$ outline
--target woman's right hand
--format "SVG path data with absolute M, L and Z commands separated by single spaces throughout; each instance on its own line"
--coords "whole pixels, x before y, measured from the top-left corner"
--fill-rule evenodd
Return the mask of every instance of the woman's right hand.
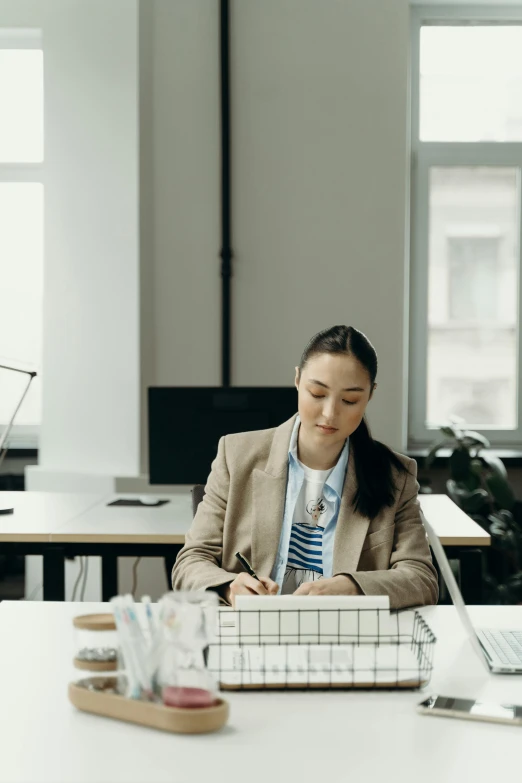
M 278 591 L 278 586 L 274 581 L 267 577 L 260 577 L 256 579 L 246 572 L 242 572 L 230 583 L 224 592 L 225 598 L 234 608 L 235 604 L 235 597 L 238 595 L 275 595 Z

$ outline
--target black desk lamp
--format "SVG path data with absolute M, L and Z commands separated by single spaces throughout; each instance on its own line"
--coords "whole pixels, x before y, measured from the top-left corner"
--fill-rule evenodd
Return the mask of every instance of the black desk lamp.
M 8 449 L 4 445 L 7 441 L 8 436 L 14 422 L 14 420 L 27 394 L 30 385 L 33 379 L 38 374 L 34 371 L 29 371 L 5 365 L 0 365 L 0 370 L 9 370 L 25 374 L 29 376 L 29 379 L 21 397 L 4 431 L 0 437 L 0 467 L 4 459 Z M 0 514 L 6 514 L 13 513 L 14 509 L 13 507 L 4 507 L 0 501 Z

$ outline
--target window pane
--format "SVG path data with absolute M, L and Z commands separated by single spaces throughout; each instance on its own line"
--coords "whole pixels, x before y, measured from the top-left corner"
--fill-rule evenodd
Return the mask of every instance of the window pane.
M 41 354 L 43 280 L 43 186 L 39 183 L 0 183 L 0 285 L 1 295 L 0 318 L 0 364 L 12 365 L 27 369 L 39 369 Z M 0 424 L 6 423 L 26 382 L 26 377 L 13 372 L 1 371 L 0 380 Z M 30 392 L 16 418 L 16 424 L 32 424 L 40 422 L 40 406 L 39 383 L 38 377 L 32 384 Z
M 438 426 L 447 423 L 451 414 L 462 417 L 468 426 L 479 428 L 514 429 L 517 425 L 517 381 L 519 234 L 520 173 L 518 169 L 503 167 L 433 167 L 430 172 L 429 225 L 428 342 L 427 425 Z
M 22 50 L 0 49 L 0 162 L 43 162 L 43 54 L 41 50 Z
M 426 26 L 421 28 L 420 49 L 420 140 L 425 141 L 522 141 L 522 26 L 481 26 Z
M 448 253 L 449 293 L 450 320 L 487 320 L 496 319 L 498 312 L 498 258 L 500 242 L 497 238 L 467 236 L 465 237 L 449 237 L 447 245 Z

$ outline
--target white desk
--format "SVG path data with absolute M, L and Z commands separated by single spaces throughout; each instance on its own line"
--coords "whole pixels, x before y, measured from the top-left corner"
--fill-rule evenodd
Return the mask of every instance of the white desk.
M 71 667 L 73 649 L 72 616 L 81 613 L 108 609 L 102 604 L 83 604 L 6 602 L 0 604 L 0 737 L 0 783 L 145 783 L 199 783 L 278 782 L 305 775 L 308 781 L 400 781 L 404 783 L 457 783 L 515 779 L 519 766 L 522 728 L 420 716 L 414 706 L 431 692 L 522 704 L 522 676 L 489 675 L 473 652 L 452 607 L 431 607 L 420 610 L 438 638 L 432 680 L 426 691 L 398 692 L 242 692 L 225 694 L 231 708 L 229 723 L 220 733 L 197 736 L 178 736 L 78 712 L 67 700 L 67 682 L 83 675 Z M 472 607 L 471 614 L 482 623 L 522 628 L 522 607 Z
M 13 542 L 50 542 L 52 533 L 65 523 L 70 523 L 83 513 L 99 506 L 103 499 L 99 495 L 85 494 L 70 494 L 50 492 L 14 492 L 2 492 L 0 496 L 3 505 L 14 508 L 14 512 L 10 514 L 0 515 L 0 543 Z
M 186 490 L 181 494 L 160 496 L 171 501 L 162 507 L 108 507 L 106 498 L 56 529 L 51 537 L 53 542 L 74 545 L 93 543 L 105 546 L 104 572 L 105 598 L 117 592 L 115 544 L 140 548 L 141 555 L 152 554 L 152 544 L 164 544 L 174 548 L 174 553 L 184 544 L 185 536 L 192 522 L 192 495 Z M 423 512 L 432 525 L 449 555 L 459 559 L 461 566 L 461 588 L 466 601 L 476 604 L 483 602 L 482 589 L 483 579 L 482 548 L 490 545 L 490 536 L 446 495 L 418 495 Z M 111 553 L 107 549 L 107 545 L 111 545 Z
M 446 495 L 418 495 L 423 513 L 432 526 L 446 550 L 448 557 L 457 559 L 460 564 L 460 586 L 465 601 L 469 604 L 483 604 L 485 599 L 483 590 L 484 580 L 484 548 L 491 546 L 491 537 L 486 531 L 465 513 Z M 438 581 L 442 584 L 440 573 Z
M 3 505 L 15 509 L 12 514 L 0 515 L 0 552 L 18 555 L 40 555 L 43 559 L 43 586 L 44 600 L 56 599 L 64 596 L 64 554 L 57 552 L 51 541 L 52 533 L 63 524 L 72 521 L 82 513 L 99 504 L 102 499 L 99 495 L 46 492 L 2 492 L 0 499 Z M 60 574 L 62 587 L 56 594 L 56 581 L 60 582 Z
M 119 495 L 103 498 L 73 518 L 54 528 L 51 538 L 55 542 L 87 541 L 94 540 L 107 543 L 147 543 L 184 544 L 185 536 L 192 522 L 192 501 L 190 491 L 172 495 L 160 494 L 159 498 L 169 499 L 169 503 L 160 507 L 110 507 L 107 503 L 120 497 L 133 497 L 129 495 Z M 443 546 L 479 547 L 490 546 L 490 536 L 446 495 L 418 495 L 423 512 L 439 537 Z
M 132 496 L 126 494 L 101 497 L 96 495 L 83 494 L 35 492 L 3 492 L 1 500 L 15 508 L 14 514 L 0 516 L 0 542 L 20 541 L 65 543 L 70 542 L 184 544 L 185 535 L 192 521 L 192 504 L 190 492 L 186 492 L 159 496 L 171 502 L 159 507 L 116 507 L 106 505 L 114 499 Z M 463 512 L 445 495 L 419 495 L 421 507 L 444 546 L 490 546 L 490 535 Z
M 423 495 L 419 494 L 419 500 L 423 513 L 434 529 L 443 546 L 462 547 L 481 547 L 490 546 L 491 538 L 489 534 L 454 503 L 449 496 L 442 494 Z
M 108 544 L 139 544 L 144 545 L 155 544 L 178 545 L 183 546 L 186 534 L 192 522 L 192 501 L 190 491 L 186 490 L 182 493 L 165 495 L 158 495 L 158 499 L 167 499 L 169 502 L 161 506 L 111 506 L 107 504 L 119 498 L 137 497 L 130 495 L 115 495 L 102 498 L 78 515 L 55 527 L 51 535 L 51 540 L 56 543 L 87 543 L 92 542 Z
M 16 507 L 14 515 L 0 516 L 0 545 L 13 547 L 21 554 L 44 554 L 44 600 L 63 600 L 64 590 L 63 562 L 66 555 L 101 555 L 103 595 L 106 599 L 117 592 L 117 556 L 174 556 L 184 543 L 185 535 L 192 521 L 192 501 L 190 491 L 185 488 L 177 493 L 157 496 L 170 500 L 167 504 L 157 507 L 107 506 L 109 502 L 120 497 L 133 497 L 129 494 L 105 496 L 28 492 L 2 493 L 2 500 Z M 482 579 L 480 568 L 480 553 L 476 548 L 490 545 L 490 536 L 464 513 L 446 495 L 419 495 L 421 506 L 444 546 L 458 548 L 462 563 L 462 549 L 466 548 L 466 572 L 469 576 L 464 580 L 463 589 L 466 600 L 477 603 L 472 594 Z

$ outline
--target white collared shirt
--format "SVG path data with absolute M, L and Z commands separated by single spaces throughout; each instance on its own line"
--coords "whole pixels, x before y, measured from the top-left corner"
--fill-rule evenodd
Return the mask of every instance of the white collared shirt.
M 306 472 L 310 471 L 297 458 L 297 443 L 300 420 L 298 415 L 290 439 L 288 458 L 288 474 L 284 515 L 278 550 L 271 577 L 279 586 L 280 595 L 285 581 L 285 592 L 294 592 L 290 589 L 294 583 L 289 580 L 288 568 L 293 526 L 306 521 L 307 514 L 306 507 L 303 514 L 301 502 L 306 498 L 307 487 L 303 498 L 302 492 L 305 484 Z M 298 569 L 299 573 L 294 575 L 299 581 L 311 581 L 319 576 L 331 577 L 333 569 L 333 548 L 335 532 L 349 456 L 349 442 L 347 438 L 336 465 L 329 471 L 311 471 L 309 475 L 326 473 L 322 494 L 316 498 L 316 503 L 323 499 L 325 507 L 324 514 L 317 514 L 317 508 L 309 515 L 321 520 L 321 536 L 321 573 L 308 569 Z M 315 499 L 308 498 L 306 504 Z M 294 532 L 294 539 L 298 536 Z

